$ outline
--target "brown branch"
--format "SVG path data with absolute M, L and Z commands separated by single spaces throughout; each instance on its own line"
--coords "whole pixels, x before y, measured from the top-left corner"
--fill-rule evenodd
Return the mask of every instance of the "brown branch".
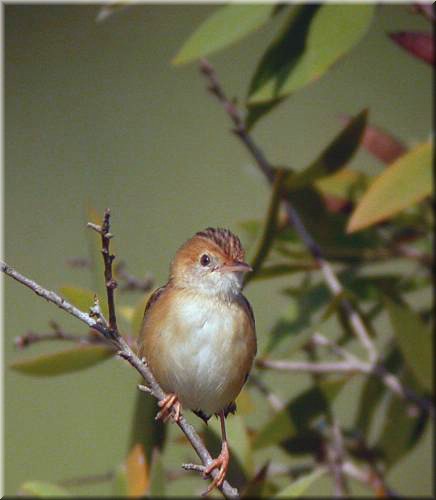
M 102 253 L 105 261 L 105 276 L 107 287 L 109 310 L 111 315 L 111 319 L 108 326 L 100 317 L 95 318 L 75 307 L 53 291 L 47 290 L 37 283 L 23 275 L 7 264 L 0 260 L 0 270 L 4 273 L 30 289 L 41 297 L 54 304 L 64 311 L 75 317 L 100 334 L 112 345 L 116 348 L 118 355 L 130 363 L 141 375 L 145 381 L 150 393 L 160 401 L 166 396 L 164 392 L 157 382 L 144 359 L 139 359 L 127 342 L 119 333 L 116 324 L 115 307 L 113 297 L 112 270 L 108 269 L 112 264 L 113 259 L 109 252 L 109 241 L 111 236 L 109 231 L 110 213 L 107 209 L 105 213 L 105 219 L 102 227 L 92 224 L 88 226 L 102 234 L 102 243 L 108 251 Z M 181 415 L 177 424 L 188 439 L 204 466 L 208 466 L 212 461 L 212 457 L 192 425 Z M 219 488 L 226 498 L 239 498 L 238 491 L 230 485 L 227 480 Z M 210 474 L 214 478 L 219 472 L 216 468 Z
M 200 64 L 200 69 L 208 82 L 208 89 L 221 103 L 235 127 L 233 132 L 240 138 L 271 185 L 274 181 L 275 171 L 260 148 L 255 143 L 245 127 L 242 117 L 236 105 L 227 98 L 213 68 L 207 60 L 203 59 Z M 329 263 L 325 260 L 322 250 L 306 229 L 299 215 L 287 198 L 285 193 L 282 199 L 289 223 L 293 227 L 312 255 L 322 272 L 326 283 L 334 297 L 343 293 L 343 288 Z M 349 300 L 343 297 L 341 301 L 342 306 L 348 317 L 351 326 L 355 334 L 367 351 L 371 362 L 375 362 L 377 355 L 376 349 L 360 316 L 353 308 Z
M 349 488 L 342 466 L 344 459 L 344 453 L 342 433 L 336 420 L 332 416 L 332 420 L 330 429 L 331 435 L 330 439 L 327 443 L 327 464 L 331 472 L 335 488 L 335 496 L 340 497 L 349 496 Z
M 124 262 L 119 262 L 115 269 L 115 273 L 117 276 L 120 283 L 120 290 L 125 291 L 132 291 L 147 292 L 151 290 L 154 285 L 154 281 L 151 276 L 147 276 L 142 279 L 132 275 L 126 271 L 126 266 Z

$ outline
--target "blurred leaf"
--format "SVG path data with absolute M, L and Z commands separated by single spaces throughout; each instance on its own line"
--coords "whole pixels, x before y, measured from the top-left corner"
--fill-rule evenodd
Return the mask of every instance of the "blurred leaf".
M 59 288 L 59 292 L 65 299 L 76 307 L 80 309 L 85 312 L 88 312 L 91 306 L 93 306 L 95 293 L 91 290 L 84 288 L 73 286 L 66 285 Z
M 286 180 L 286 188 L 289 190 L 295 190 L 306 186 L 324 177 L 329 176 L 345 166 L 351 159 L 358 148 L 366 126 L 367 118 L 367 110 L 363 110 L 341 131 L 329 145 L 313 163 L 303 170 L 291 176 Z
M 118 315 L 125 319 L 127 322 L 131 323 L 133 316 L 134 312 L 134 308 L 131 306 L 119 306 L 118 305 L 117 310 Z
M 432 193 L 432 142 L 427 142 L 416 147 L 396 161 L 382 172 L 371 185 L 358 204 L 348 223 L 347 231 L 352 232 L 365 228 L 392 216 L 404 209 L 420 201 Z
M 144 496 L 149 484 L 149 469 L 147 461 L 145 457 L 144 448 L 142 444 L 138 443 L 137 442 L 131 450 L 126 460 L 126 470 L 128 490 L 128 496 L 133 497 L 140 497 Z
M 363 173 L 348 169 L 349 168 L 344 168 L 331 175 L 316 180 L 314 184 L 318 191 L 325 195 L 329 195 L 353 201 L 355 200 L 356 194 L 362 187 L 367 187 L 367 176 Z
M 258 273 L 261 268 L 263 263 L 267 257 L 273 243 L 276 232 L 277 224 L 277 219 L 282 193 L 283 186 L 287 178 L 288 174 L 284 169 L 277 169 L 275 172 L 275 176 L 268 210 L 259 243 L 251 263 L 253 271 L 246 276 L 245 285 Z
M 386 386 L 382 382 L 379 377 L 375 376 L 367 377 L 360 396 L 358 404 L 358 408 L 356 414 L 356 418 L 354 426 L 362 436 L 367 436 L 371 428 L 372 420 L 383 397 L 387 390 Z M 384 367 L 392 373 L 396 373 L 402 362 L 400 353 L 397 348 L 393 348 L 391 347 L 383 362 Z
M 55 484 L 47 482 L 34 480 L 36 481 L 28 481 L 22 484 L 20 488 L 20 496 L 33 497 L 55 497 L 74 496 L 63 488 Z
M 267 481 L 268 473 L 269 459 L 259 470 L 247 483 L 241 493 L 241 498 L 262 498 L 268 496 L 269 485 Z
M 304 429 L 292 437 L 286 439 L 281 442 L 280 445 L 289 455 L 309 455 L 318 456 L 322 449 L 324 438 L 321 433 L 316 430 L 309 429 L 311 430 Z
M 406 146 L 398 139 L 386 131 L 373 125 L 367 125 L 361 143 L 366 150 L 385 164 L 389 164 L 395 161 L 407 151 Z M 350 117 L 344 115 L 341 117 L 343 122 L 349 123 Z
M 136 443 L 142 443 L 146 454 L 147 462 L 150 463 L 152 458 L 152 450 L 155 448 L 162 449 L 164 445 L 167 433 L 167 427 L 163 424 L 161 420 L 156 421 L 154 417 L 159 410 L 156 399 L 138 390 L 137 390 L 133 416 L 128 447 L 129 451 Z M 142 378 L 140 383 L 143 383 Z
M 327 411 L 330 404 L 348 379 L 348 377 L 341 377 L 343 378 L 332 380 L 325 380 L 317 385 L 308 389 L 288 403 L 285 409 L 276 414 L 260 429 L 255 438 L 253 444 L 253 449 L 256 450 L 269 446 L 274 446 L 287 439 L 301 433 L 303 429 L 307 429 L 316 417 Z
M 260 269 L 252 281 L 256 281 L 274 278 L 305 271 L 312 270 L 314 269 L 314 264 L 310 263 L 302 263 L 300 264 L 278 264 L 264 265 L 261 270 Z
M 114 478 L 112 484 L 112 495 L 115 497 L 128 497 L 128 487 L 127 472 L 125 464 L 121 464 L 115 472 Z
M 160 452 L 156 447 L 152 453 L 151 469 L 150 476 L 150 483 L 149 494 L 152 498 L 159 497 L 164 497 L 166 492 L 166 481 L 165 470 L 162 461 Z
M 414 448 L 419 442 L 420 437 L 422 436 L 428 421 L 428 415 L 421 411 L 414 405 L 399 398 L 391 392 L 388 392 L 388 400 L 387 409 L 384 416 L 383 426 L 380 432 L 380 437 L 376 445 L 376 450 L 382 451 L 385 461 L 385 468 L 391 467 Z M 415 390 L 420 390 L 409 370 L 405 369 L 401 377 L 403 384 Z
M 272 99 L 268 99 L 266 103 L 256 103 L 252 102 L 251 97 L 260 89 L 273 78 L 278 78 L 286 68 L 287 63 L 290 67 L 297 62 L 304 50 L 305 39 L 312 19 L 318 6 L 293 5 L 282 29 L 267 49 L 257 66 L 256 70 L 251 80 L 248 93 L 248 112 L 244 123 L 249 131 L 259 119 L 279 104 L 284 99 L 279 97 Z
M 316 6 L 303 6 L 296 11 L 292 10 L 285 27 L 279 36 L 267 50 L 260 63 L 252 80 L 249 96 L 249 104 L 264 103 L 287 95 L 320 78 L 340 57 L 344 55 L 361 39 L 368 29 L 373 15 L 374 5 L 365 4 L 347 5 L 324 4 L 317 9 Z
M 435 60 L 434 55 L 434 40 L 432 35 L 428 33 L 416 32 L 396 32 L 389 34 L 390 38 L 399 46 L 413 56 L 426 62 L 431 65 L 434 65 Z
M 183 64 L 205 56 L 217 51 L 241 39 L 264 24 L 270 18 L 275 7 L 275 4 L 257 4 L 253 5 L 235 4 L 231 4 L 219 8 L 196 30 L 184 44 L 173 60 L 173 64 Z
M 242 416 L 245 416 L 254 412 L 255 408 L 255 404 L 254 403 L 249 390 L 247 386 L 244 386 L 242 389 L 235 402 L 237 406 L 238 414 Z
M 433 359 L 432 333 L 430 328 L 422 321 L 420 317 L 405 304 L 396 304 L 385 296 L 385 302 L 389 317 L 401 351 L 407 364 L 419 381 L 427 390 L 432 391 Z
M 320 477 L 324 474 L 324 469 L 318 468 L 312 472 L 308 474 L 297 479 L 292 483 L 279 492 L 274 498 L 292 498 L 299 497 Z
M 53 353 L 39 355 L 26 359 L 13 362 L 9 367 L 14 370 L 24 374 L 36 376 L 54 376 L 81 370 L 97 364 L 105 360 L 114 356 L 114 352 L 113 348 L 103 345 L 82 345 L 70 349 Z
M 131 336 L 138 336 L 140 333 L 143 319 L 144 315 L 145 307 L 150 297 L 151 293 L 147 293 L 146 295 L 142 296 L 135 306 L 131 321 Z

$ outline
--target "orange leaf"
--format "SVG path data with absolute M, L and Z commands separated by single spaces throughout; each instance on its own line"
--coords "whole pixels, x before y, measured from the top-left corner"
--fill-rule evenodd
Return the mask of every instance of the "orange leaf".
M 128 490 L 129 497 L 140 497 L 145 495 L 149 485 L 149 467 L 147 462 L 142 444 L 138 443 L 131 450 L 127 458 L 126 463 Z

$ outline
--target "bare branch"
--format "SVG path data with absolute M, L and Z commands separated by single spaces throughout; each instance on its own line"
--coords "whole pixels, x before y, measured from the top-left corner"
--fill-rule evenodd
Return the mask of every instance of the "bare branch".
M 154 279 L 150 276 L 146 276 L 142 279 L 132 275 L 126 271 L 126 266 L 124 262 L 119 262 L 115 269 L 115 273 L 120 283 L 120 290 L 125 291 L 132 291 L 147 292 L 151 290 L 154 285 Z
M 404 386 L 399 379 L 380 364 L 373 365 L 357 360 L 352 360 L 337 362 L 321 362 L 317 363 L 301 361 L 275 360 L 265 359 L 257 359 L 255 363 L 260 368 L 276 369 L 274 370 L 318 374 L 323 374 L 346 373 L 352 374 L 359 373 L 376 376 L 394 393 L 402 399 L 408 400 L 420 407 L 422 410 L 427 411 L 430 415 L 434 415 L 434 406 L 432 401 L 424 397 L 421 397 L 409 388 Z
M 81 321 L 94 330 L 98 332 L 112 345 L 116 348 L 118 355 L 127 361 L 142 375 L 151 394 L 161 401 L 166 395 L 155 379 L 146 362 L 138 358 L 127 342 L 118 332 L 115 313 L 115 307 L 113 298 L 112 267 L 113 256 L 109 253 L 109 241 L 112 236 L 109 232 L 109 225 L 110 213 L 107 209 L 105 213 L 105 221 L 101 227 L 91 223 L 90 227 L 102 235 L 102 244 L 107 251 L 102 253 L 105 260 L 105 271 L 110 317 L 109 325 L 104 324 L 100 318 L 96 319 L 89 314 L 82 311 L 71 304 L 54 292 L 46 289 L 34 281 L 26 277 L 4 262 L 0 261 L 0 270 L 4 273 L 27 287 L 40 296 Z M 212 457 L 192 425 L 191 426 L 182 414 L 177 424 L 188 439 L 204 466 L 208 466 L 212 461 Z M 219 488 L 226 498 L 239 498 L 238 491 L 230 485 L 227 480 Z M 214 478 L 219 472 L 216 468 L 210 474 Z
M 235 126 L 234 131 L 249 151 L 270 184 L 274 183 L 275 175 L 274 170 L 262 151 L 256 144 L 246 129 L 241 115 L 236 105 L 227 98 L 219 82 L 215 71 L 208 61 L 203 59 L 200 64 L 201 71 L 208 81 L 208 90 L 217 97 Z M 342 294 L 343 288 L 329 263 L 325 260 L 321 248 L 308 232 L 298 213 L 284 194 L 282 201 L 290 224 L 298 234 L 316 261 L 324 276 L 325 281 L 334 297 Z M 370 362 L 375 362 L 377 353 L 374 345 L 361 318 L 353 308 L 349 300 L 343 296 L 341 303 L 355 334 L 368 353 Z

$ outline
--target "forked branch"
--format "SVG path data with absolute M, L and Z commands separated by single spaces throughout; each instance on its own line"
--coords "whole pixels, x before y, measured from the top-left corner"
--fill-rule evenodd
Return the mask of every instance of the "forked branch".
M 110 232 L 110 212 L 108 208 L 105 212 L 102 227 L 95 224 L 87 224 L 94 230 L 100 233 L 102 238 L 103 255 L 105 267 L 105 275 L 109 314 L 109 320 L 108 324 L 98 313 L 92 312 L 87 313 L 75 307 L 56 293 L 46 289 L 31 279 L 26 277 L 4 262 L 0 262 L 0 268 L 2 272 L 30 289 L 41 297 L 54 304 L 64 311 L 75 317 L 100 334 L 115 348 L 118 355 L 130 363 L 141 375 L 146 383 L 147 391 L 160 401 L 165 397 L 165 393 L 157 382 L 144 359 L 140 359 L 131 348 L 128 343 L 120 334 L 117 326 L 114 295 L 115 283 L 112 276 L 112 264 L 114 257 L 110 252 L 110 240 L 112 236 Z M 181 415 L 177 423 L 189 441 L 202 462 L 203 466 L 210 465 L 212 457 L 192 425 Z M 238 490 L 234 488 L 225 480 L 219 488 L 226 498 L 239 498 Z M 216 469 L 211 472 L 212 477 L 219 473 Z

